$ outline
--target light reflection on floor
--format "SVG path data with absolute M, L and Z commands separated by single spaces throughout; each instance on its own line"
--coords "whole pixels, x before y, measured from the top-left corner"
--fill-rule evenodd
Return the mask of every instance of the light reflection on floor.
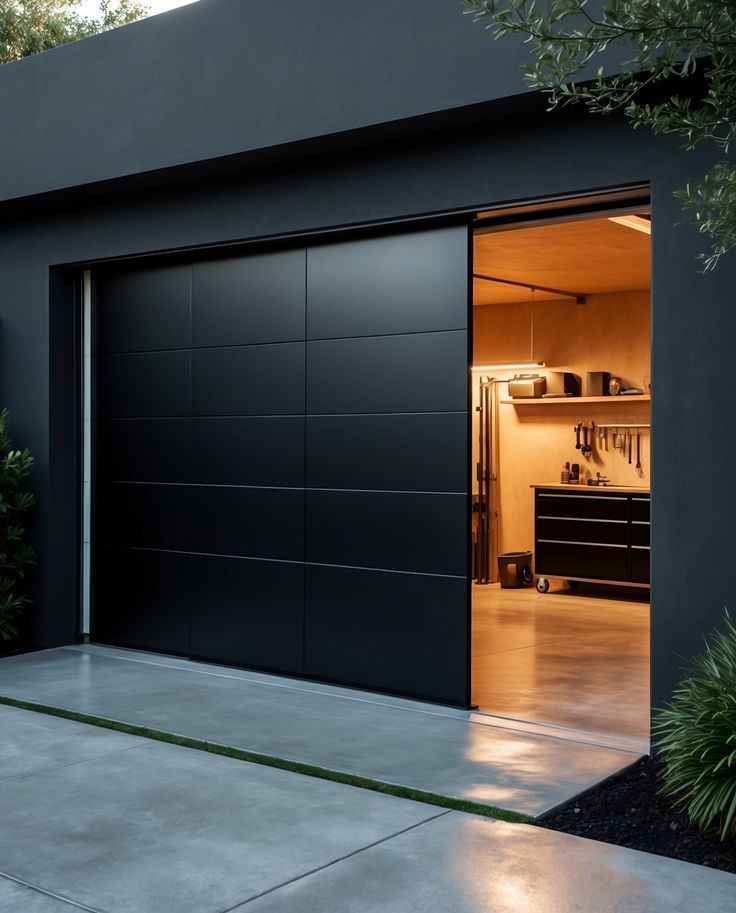
M 502 590 L 499 585 L 473 586 L 473 701 L 484 711 L 509 717 L 555 724 L 581 730 L 640 739 L 649 738 L 649 604 L 642 597 L 630 596 L 624 591 L 581 588 L 576 594 L 559 582 L 544 596 L 532 588 Z

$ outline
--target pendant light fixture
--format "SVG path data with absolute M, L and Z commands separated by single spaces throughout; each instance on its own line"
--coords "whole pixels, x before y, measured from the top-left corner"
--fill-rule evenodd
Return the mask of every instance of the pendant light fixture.
M 502 370 L 533 370 L 546 367 L 545 361 L 538 361 L 534 360 L 534 314 L 535 294 L 536 288 L 533 286 L 529 286 L 531 291 L 530 306 L 530 353 L 528 362 L 517 362 L 486 364 L 472 367 L 472 372 L 484 372 Z

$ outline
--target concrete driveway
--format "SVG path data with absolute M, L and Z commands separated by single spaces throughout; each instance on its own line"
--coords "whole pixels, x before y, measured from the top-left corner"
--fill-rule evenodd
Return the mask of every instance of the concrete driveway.
M 582 911 L 634 913 L 723 912 L 736 893 L 736 878 L 726 874 L 522 825 L 508 824 L 249 763 L 12 708 L 0 706 L 0 912 L 5 913 L 71 913 L 79 909 L 101 913 L 291 913 L 410 913 L 505 913 Z
M 643 752 L 641 746 L 599 744 L 587 733 L 564 732 L 557 727 L 532 727 L 471 712 L 326 685 L 139 652 L 90 645 L 52 649 L 8 658 L 0 661 L 0 695 L 40 703 L 325 768 L 484 805 L 492 805 L 535 817 L 634 762 Z

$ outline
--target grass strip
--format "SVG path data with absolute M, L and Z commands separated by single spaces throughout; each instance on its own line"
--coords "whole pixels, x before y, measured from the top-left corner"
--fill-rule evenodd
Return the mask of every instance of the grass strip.
M 381 781 L 270 755 L 175 734 L 140 725 L 123 722 L 80 712 L 0 695 L 0 704 L 73 721 L 144 738 L 317 778 L 448 809 L 516 823 L 535 823 L 531 816 L 505 809 Z

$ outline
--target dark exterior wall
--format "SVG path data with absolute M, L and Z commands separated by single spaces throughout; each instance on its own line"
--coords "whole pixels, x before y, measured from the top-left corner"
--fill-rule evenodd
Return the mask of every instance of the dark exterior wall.
M 60 569 L 73 558 L 73 504 L 65 511 L 73 479 L 50 475 L 49 458 L 71 446 L 72 427 L 52 426 L 48 415 L 60 387 L 49 388 L 49 353 L 58 344 L 58 327 L 50 338 L 49 265 L 363 223 L 651 181 L 654 202 L 653 281 L 653 511 L 653 700 L 659 703 L 671 688 L 680 660 L 698 647 L 701 633 L 717 626 L 724 605 L 736 605 L 734 578 L 726 573 L 731 555 L 733 498 L 728 487 L 730 452 L 736 444 L 730 397 L 730 351 L 734 330 L 734 274 L 727 260 L 714 275 L 700 276 L 693 258 L 700 242 L 690 228 L 679 226 L 679 207 L 670 194 L 699 167 L 695 154 L 679 154 L 671 141 L 634 132 L 614 119 L 593 120 L 579 112 L 544 115 L 537 104 L 510 112 L 504 108 L 467 110 L 467 129 L 430 136 L 428 124 L 414 125 L 419 138 L 413 145 L 406 138 L 412 124 L 394 139 L 384 130 L 379 142 L 366 133 L 324 145 L 312 160 L 297 146 L 268 170 L 260 160 L 250 171 L 247 159 L 240 162 L 240 176 L 220 185 L 199 175 L 195 184 L 161 191 L 66 205 L 5 224 L 0 241 L 1 302 L 0 385 L 4 401 L 13 411 L 16 440 L 35 447 L 39 463 L 35 481 L 39 492 L 38 541 L 43 558 L 38 573 L 38 638 L 47 645 L 71 640 L 75 634 L 69 594 Z
M 471 104 L 525 91 L 519 75 L 516 40 L 491 47 L 488 34 L 463 14 L 459 0 L 410 0 L 345 4 L 344 0 L 282 0 L 278 4 L 257 0 L 201 0 L 193 5 L 2 67 L 0 74 L 0 120 L 6 127 L 0 150 L 0 199 L 7 199 L 291 142 Z

